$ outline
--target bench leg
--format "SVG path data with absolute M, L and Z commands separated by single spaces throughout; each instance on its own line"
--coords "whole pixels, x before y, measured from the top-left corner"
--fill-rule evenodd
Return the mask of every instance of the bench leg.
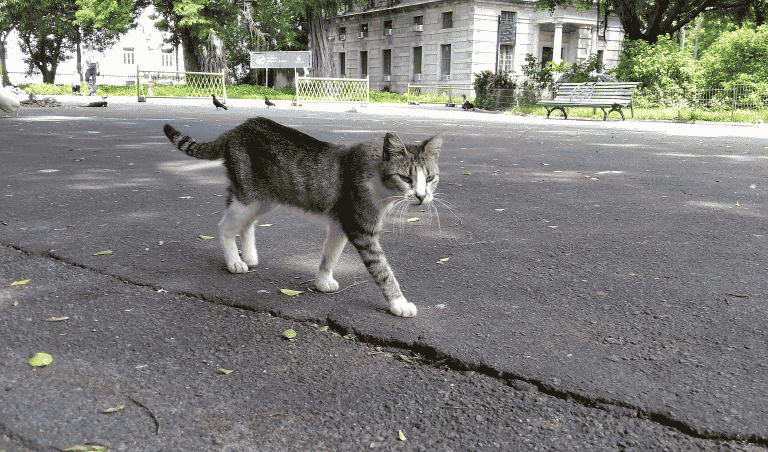
M 603 108 L 604 114 L 604 120 L 608 120 L 607 119 L 608 114 L 614 111 L 618 111 L 621 116 L 623 122 L 625 119 L 625 117 L 622 111 L 622 107 L 620 105 L 616 104 L 612 106 L 612 107 L 606 114 L 604 109 Z
M 564 119 L 567 119 L 567 114 L 564 108 L 559 106 L 554 107 L 550 108 L 545 107 L 546 110 L 547 108 L 547 114 L 546 118 L 549 119 L 550 115 L 553 111 L 557 109 L 561 111 L 563 113 Z

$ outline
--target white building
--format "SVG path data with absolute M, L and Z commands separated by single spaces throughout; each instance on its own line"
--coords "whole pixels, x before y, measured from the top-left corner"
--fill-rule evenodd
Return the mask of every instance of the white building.
M 162 71 L 183 71 L 183 57 L 181 46 L 176 47 L 163 41 L 169 35 L 156 29 L 153 20 L 148 17 L 153 11 L 149 7 L 140 18 L 136 28 L 121 36 L 119 42 L 109 49 L 95 55 L 99 65 L 101 75 L 97 79 L 98 85 L 135 85 L 138 66 L 141 70 Z M 26 76 L 27 65 L 23 61 L 25 56 L 20 49 L 18 32 L 14 32 L 7 40 L 7 48 L 6 63 L 11 83 L 17 85 L 42 82 L 42 77 L 39 73 Z M 80 77 L 77 71 L 76 55 L 72 52 L 69 59 L 58 66 L 55 80 L 55 84 L 79 83 Z M 83 74 L 85 74 L 85 61 L 90 50 L 83 46 L 82 53 Z
M 535 0 L 372 0 L 366 9 L 341 14 L 330 21 L 330 39 L 338 77 L 359 78 L 369 77 L 373 89 L 406 92 L 408 83 L 469 85 L 474 82 L 474 74 L 487 70 L 505 70 L 521 75 L 527 53 L 534 55 L 538 61 L 575 62 L 597 55 L 608 69 L 617 67 L 623 32 L 617 17 L 611 16 L 605 29 L 597 26 L 595 10 L 556 9 L 554 16 L 547 11 L 534 11 Z

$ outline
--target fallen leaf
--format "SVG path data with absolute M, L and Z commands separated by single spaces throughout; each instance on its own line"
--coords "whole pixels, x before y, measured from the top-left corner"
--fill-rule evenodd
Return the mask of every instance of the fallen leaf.
M 399 431 L 398 434 L 398 439 L 401 441 L 406 441 L 407 439 L 403 432 L 401 431 Z
M 412 217 L 407 220 L 407 222 L 416 222 L 420 221 L 420 218 L 418 217 Z
M 323 326 L 319 328 L 319 331 L 323 332 L 327 331 L 329 327 L 326 325 L 327 326 Z
M 125 405 L 119 405 L 117 406 L 108 408 L 105 410 L 101 412 L 103 413 L 112 413 L 120 411 L 124 409 L 125 407 Z
M 64 321 L 69 319 L 69 317 L 65 316 L 61 317 L 51 317 L 45 320 L 45 321 L 50 322 L 55 322 Z
M 283 337 L 287 339 L 293 339 L 296 337 L 297 333 L 292 329 L 287 329 L 289 330 L 285 330 L 282 334 L 282 338 Z
M 22 280 L 13 282 L 9 285 L 11 286 L 24 285 L 28 283 L 31 280 L 27 279 L 26 280 Z
M 471 173 L 467 172 L 463 172 L 462 175 L 471 175 Z
M 413 361 L 405 355 L 401 354 L 400 353 L 399 358 L 403 361 L 408 363 L 412 363 Z
M 218 370 L 221 374 L 227 375 L 233 372 L 235 370 L 231 370 L 220 368 Z
M 111 250 L 105 250 L 93 254 L 93 256 L 104 255 L 112 255 L 113 253 L 113 251 Z
M 262 227 L 270 227 L 274 224 L 260 224 L 257 226 Z
M 500 208 L 502 209 L 495 209 L 495 211 L 500 212 L 502 212 L 506 210 L 507 209 Z
M 199 238 L 203 240 L 212 240 L 215 238 L 211 236 L 200 235 Z
M 443 264 L 449 261 L 450 257 L 446 257 L 448 258 L 443 258 L 439 259 L 438 264 Z
M 53 359 L 51 355 L 46 353 L 38 353 L 28 360 L 28 364 L 34 367 L 41 367 L 46 366 L 52 363 Z
M 299 291 L 287 289 L 280 289 L 281 292 L 286 295 L 291 296 L 296 296 L 302 293 L 303 293 L 303 291 Z
M 108 447 L 96 444 L 84 444 L 80 445 L 73 445 L 61 447 L 60 450 L 66 452 L 109 452 Z

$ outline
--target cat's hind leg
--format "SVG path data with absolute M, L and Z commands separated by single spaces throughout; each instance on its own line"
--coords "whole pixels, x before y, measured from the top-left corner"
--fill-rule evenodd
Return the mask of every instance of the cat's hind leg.
M 255 234 L 254 225 L 257 219 L 274 208 L 275 204 L 263 202 L 256 202 L 246 205 L 236 200 L 233 200 L 219 224 L 219 234 L 222 247 L 224 252 L 228 270 L 233 273 L 246 273 L 250 267 L 255 267 L 258 263 L 258 256 L 255 244 Z M 237 246 L 236 239 L 237 234 L 241 235 L 243 252 L 242 259 Z
M 324 246 L 322 258 L 316 277 L 315 285 L 318 290 L 322 292 L 332 292 L 338 290 L 339 284 L 333 277 L 333 270 L 343 249 L 347 242 L 347 237 L 340 225 L 333 221 L 329 221 L 327 237 Z

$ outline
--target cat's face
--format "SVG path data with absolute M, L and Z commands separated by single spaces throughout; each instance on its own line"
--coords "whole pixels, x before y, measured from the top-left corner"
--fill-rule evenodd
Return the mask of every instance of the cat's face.
M 385 182 L 390 189 L 401 193 L 408 202 L 415 205 L 428 204 L 432 201 L 439 181 L 438 157 L 442 143 L 442 136 L 436 136 L 417 145 L 405 144 L 396 134 L 388 133 L 384 141 L 384 151 L 382 159 L 386 164 Z

